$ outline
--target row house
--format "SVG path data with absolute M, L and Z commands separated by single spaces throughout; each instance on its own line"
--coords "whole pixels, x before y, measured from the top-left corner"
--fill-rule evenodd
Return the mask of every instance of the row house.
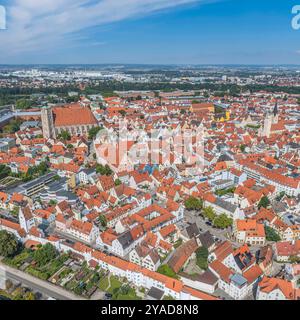
M 160 265 L 160 257 L 155 248 L 153 248 L 149 247 L 146 243 L 141 243 L 132 250 L 129 254 L 129 261 L 134 263 L 144 268 L 148 269 L 152 271 L 156 271 Z

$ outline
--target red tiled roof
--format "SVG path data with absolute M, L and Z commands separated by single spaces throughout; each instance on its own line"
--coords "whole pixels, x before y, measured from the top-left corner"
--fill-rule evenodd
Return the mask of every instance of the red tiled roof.
M 57 107 L 53 109 L 54 119 L 54 123 L 56 127 L 67 126 L 86 125 L 90 125 L 97 124 L 97 122 L 91 111 L 88 107 L 84 107 L 79 104 L 75 103 L 76 104 L 72 104 L 62 107 Z

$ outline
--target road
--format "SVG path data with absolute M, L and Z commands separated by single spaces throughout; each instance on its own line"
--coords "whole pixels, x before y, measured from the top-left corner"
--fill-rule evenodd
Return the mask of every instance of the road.
M 52 284 L 46 281 L 41 280 L 19 270 L 10 267 L 0 262 L 0 269 L 2 274 L 5 274 L 6 278 L 20 282 L 25 285 L 32 289 L 41 293 L 46 296 L 51 297 L 58 300 L 87 300 L 74 294 L 58 286 Z

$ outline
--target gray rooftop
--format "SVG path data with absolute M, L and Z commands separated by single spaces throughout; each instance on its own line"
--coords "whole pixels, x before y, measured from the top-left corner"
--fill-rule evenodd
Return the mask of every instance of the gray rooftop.
M 241 287 L 245 284 L 247 283 L 247 279 L 245 278 L 241 275 L 236 273 L 237 274 L 235 274 L 231 277 L 231 281 L 233 282 L 240 287 Z
M 217 198 L 215 202 L 215 204 L 224 209 L 232 213 L 234 213 L 238 207 L 237 206 L 232 204 L 229 202 L 223 200 L 219 198 Z

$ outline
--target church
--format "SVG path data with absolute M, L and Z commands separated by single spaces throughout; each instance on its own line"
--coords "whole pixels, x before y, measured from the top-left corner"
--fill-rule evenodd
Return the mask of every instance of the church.
M 42 109 L 41 114 L 43 134 L 44 138 L 48 139 L 51 138 L 56 138 L 61 132 L 66 131 L 70 133 L 70 135 L 83 135 L 87 134 L 90 129 L 99 125 L 91 110 L 88 106 L 83 105 L 79 103 L 74 103 L 63 106 L 55 107 L 46 107 Z
M 284 125 L 282 129 L 283 130 L 279 129 L 281 128 L 279 121 L 279 115 L 278 104 L 276 103 L 275 105 L 272 113 L 268 112 L 265 118 L 263 126 L 259 131 L 259 136 L 261 137 L 265 137 L 269 138 L 273 133 L 277 133 L 277 131 L 280 131 L 285 130 L 284 129 Z

